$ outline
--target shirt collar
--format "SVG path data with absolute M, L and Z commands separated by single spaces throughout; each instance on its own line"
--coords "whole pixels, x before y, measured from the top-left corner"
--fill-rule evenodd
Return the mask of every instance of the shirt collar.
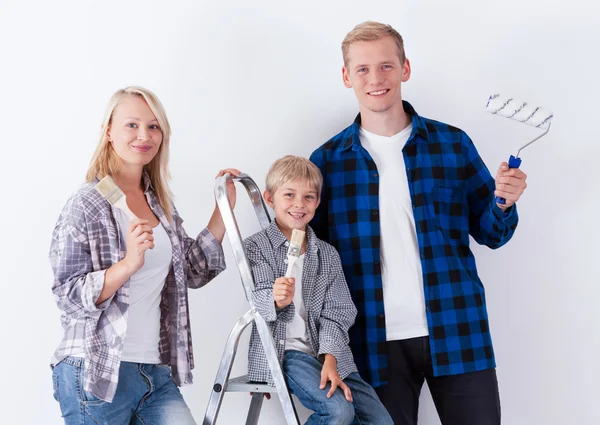
M 267 236 L 272 243 L 274 248 L 278 248 L 283 245 L 287 242 L 289 242 L 285 236 L 280 230 L 276 223 L 276 220 L 273 220 L 270 224 L 266 231 Z M 317 239 L 315 234 L 311 227 L 307 225 L 306 229 L 307 245 L 307 251 L 315 252 L 317 249 Z
M 428 140 L 429 134 L 425 123 L 422 117 L 420 117 L 410 103 L 406 101 L 402 101 L 404 110 L 411 118 L 413 126 L 409 141 L 417 135 L 424 140 Z M 359 113 L 345 135 L 346 139 L 342 150 L 353 149 L 358 150 L 361 146 L 359 135 L 361 122 L 361 115 Z

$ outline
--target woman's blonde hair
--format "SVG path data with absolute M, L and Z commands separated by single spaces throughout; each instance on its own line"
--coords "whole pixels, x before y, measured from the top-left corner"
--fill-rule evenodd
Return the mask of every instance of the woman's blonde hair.
M 323 179 L 319 168 L 306 158 L 296 156 L 288 155 L 279 159 L 273 163 L 268 172 L 266 178 L 266 189 L 273 194 L 282 186 L 288 182 L 303 181 L 315 189 L 319 198 L 321 194 Z
M 108 139 L 108 132 L 112 123 L 112 118 L 117 107 L 126 97 L 137 96 L 145 101 L 158 121 L 162 134 L 162 141 L 158 152 L 151 162 L 144 167 L 149 177 L 159 202 L 168 220 L 171 221 L 173 212 L 172 195 L 168 185 L 170 174 L 168 169 L 169 153 L 169 146 L 171 131 L 167 116 L 161 103 L 154 93 L 142 87 L 130 86 L 115 92 L 109 101 L 101 127 L 100 140 L 90 163 L 86 176 L 86 182 L 93 182 L 108 175 L 114 175 L 120 167 L 122 162 L 121 158 L 117 155 Z
M 357 25 L 352 31 L 347 34 L 342 43 L 342 50 L 344 66 L 348 66 L 348 51 L 351 44 L 362 41 L 374 41 L 387 36 L 391 36 L 396 43 L 401 64 L 404 64 L 406 58 L 403 40 L 402 36 L 391 26 L 389 25 L 373 21 L 367 21 Z

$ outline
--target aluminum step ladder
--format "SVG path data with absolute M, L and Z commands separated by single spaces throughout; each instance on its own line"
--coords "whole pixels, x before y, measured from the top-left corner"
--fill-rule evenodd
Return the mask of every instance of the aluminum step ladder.
M 226 187 L 229 180 L 241 183 L 245 188 L 249 196 L 260 225 L 264 229 L 270 225 L 271 220 L 259 188 L 253 180 L 247 175 L 242 173 L 237 178 L 227 174 L 216 179 L 215 186 L 215 197 L 224 222 L 226 233 L 230 242 L 250 309 L 234 326 L 227 341 L 210 397 L 202 425 L 215 425 L 225 392 L 249 392 L 253 393 L 245 425 L 257 425 L 265 393 L 277 393 L 279 398 L 287 425 L 301 425 L 289 391 L 286 384 L 270 330 L 267 325 L 254 306 L 251 295 L 254 288 L 253 276 L 243 246 L 243 242 L 235 216 L 231 208 Z M 248 382 L 247 375 L 229 379 L 241 334 L 254 321 L 276 386 L 271 386 L 264 383 L 256 383 Z

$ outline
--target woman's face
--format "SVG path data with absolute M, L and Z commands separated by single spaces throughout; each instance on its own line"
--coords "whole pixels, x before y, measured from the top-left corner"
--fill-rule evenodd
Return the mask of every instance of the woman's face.
M 136 96 L 127 96 L 115 109 L 108 132 L 108 139 L 117 154 L 126 165 L 143 167 L 152 161 L 158 152 L 163 138 L 162 131 L 156 118 L 143 98 Z

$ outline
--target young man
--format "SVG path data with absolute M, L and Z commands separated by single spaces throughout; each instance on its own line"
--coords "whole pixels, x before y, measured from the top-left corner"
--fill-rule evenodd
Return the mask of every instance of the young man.
M 348 329 L 354 322 L 356 314 L 344 276 L 338 254 L 332 246 L 316 238 L 308 224 L 313 217 L 320 200 L 322 177 L 317 167 L 306 158 L 286 156 L 273 164 L 267 176 L 267 189 L 264 195 L 266 201 L 274 210 L 276 218 L 268 228 L 246 239 L 244 245 L 255 282 L 253 298 L 256 307 L 271 329 L 288 386 L 304 406 L 314 411 L 306 423 L 311 425 L 324 424 L 349 425 L 356 423 L 367 425 L 392 425 L 393 421 L 373 389 L 358 374 L 348 342 Z M 251 335 L 249 354 L 248 377 L 251 381 L 273 383 L 264 351 L 255 326 Z M 300 257 L 292 267 L 292 278 L 285 278 L 288 246 L 294 229 L 306 231 Z
M 418 401 L 423 382 L 427 381 L 443 424 L 477 425 L 500 424 L 500 408 L 494 358 L 483 289 L 469 245 L 469 233 L 479 243 L 497 249 L 511 238 L 518 221 L 515 203 L 526 188 L 526 174 L 502 162 L 494 181 L 468 136 L 457 128 L 419 116 L 410 104 L 402 100 L 401 85 L 409 80 L 411 69 L 405 55 L 402 37 L 390 26 L 374 22 L 364 22 L 349 33 L 342 44 L 344 86 L 354 89 L 360 111 L 354 123 L 315 151 L 310 158 L 320 169 L 324 178 L 321 204 L 312 223 L 317 235 L 337 247 L 358 314 L 356 323 L 350 332 L 351 345 L 360 374 L 374 387 L 397 425 L 417 425 Z M 494 195 L 507 199 L 503 206 L 495 202 Z

